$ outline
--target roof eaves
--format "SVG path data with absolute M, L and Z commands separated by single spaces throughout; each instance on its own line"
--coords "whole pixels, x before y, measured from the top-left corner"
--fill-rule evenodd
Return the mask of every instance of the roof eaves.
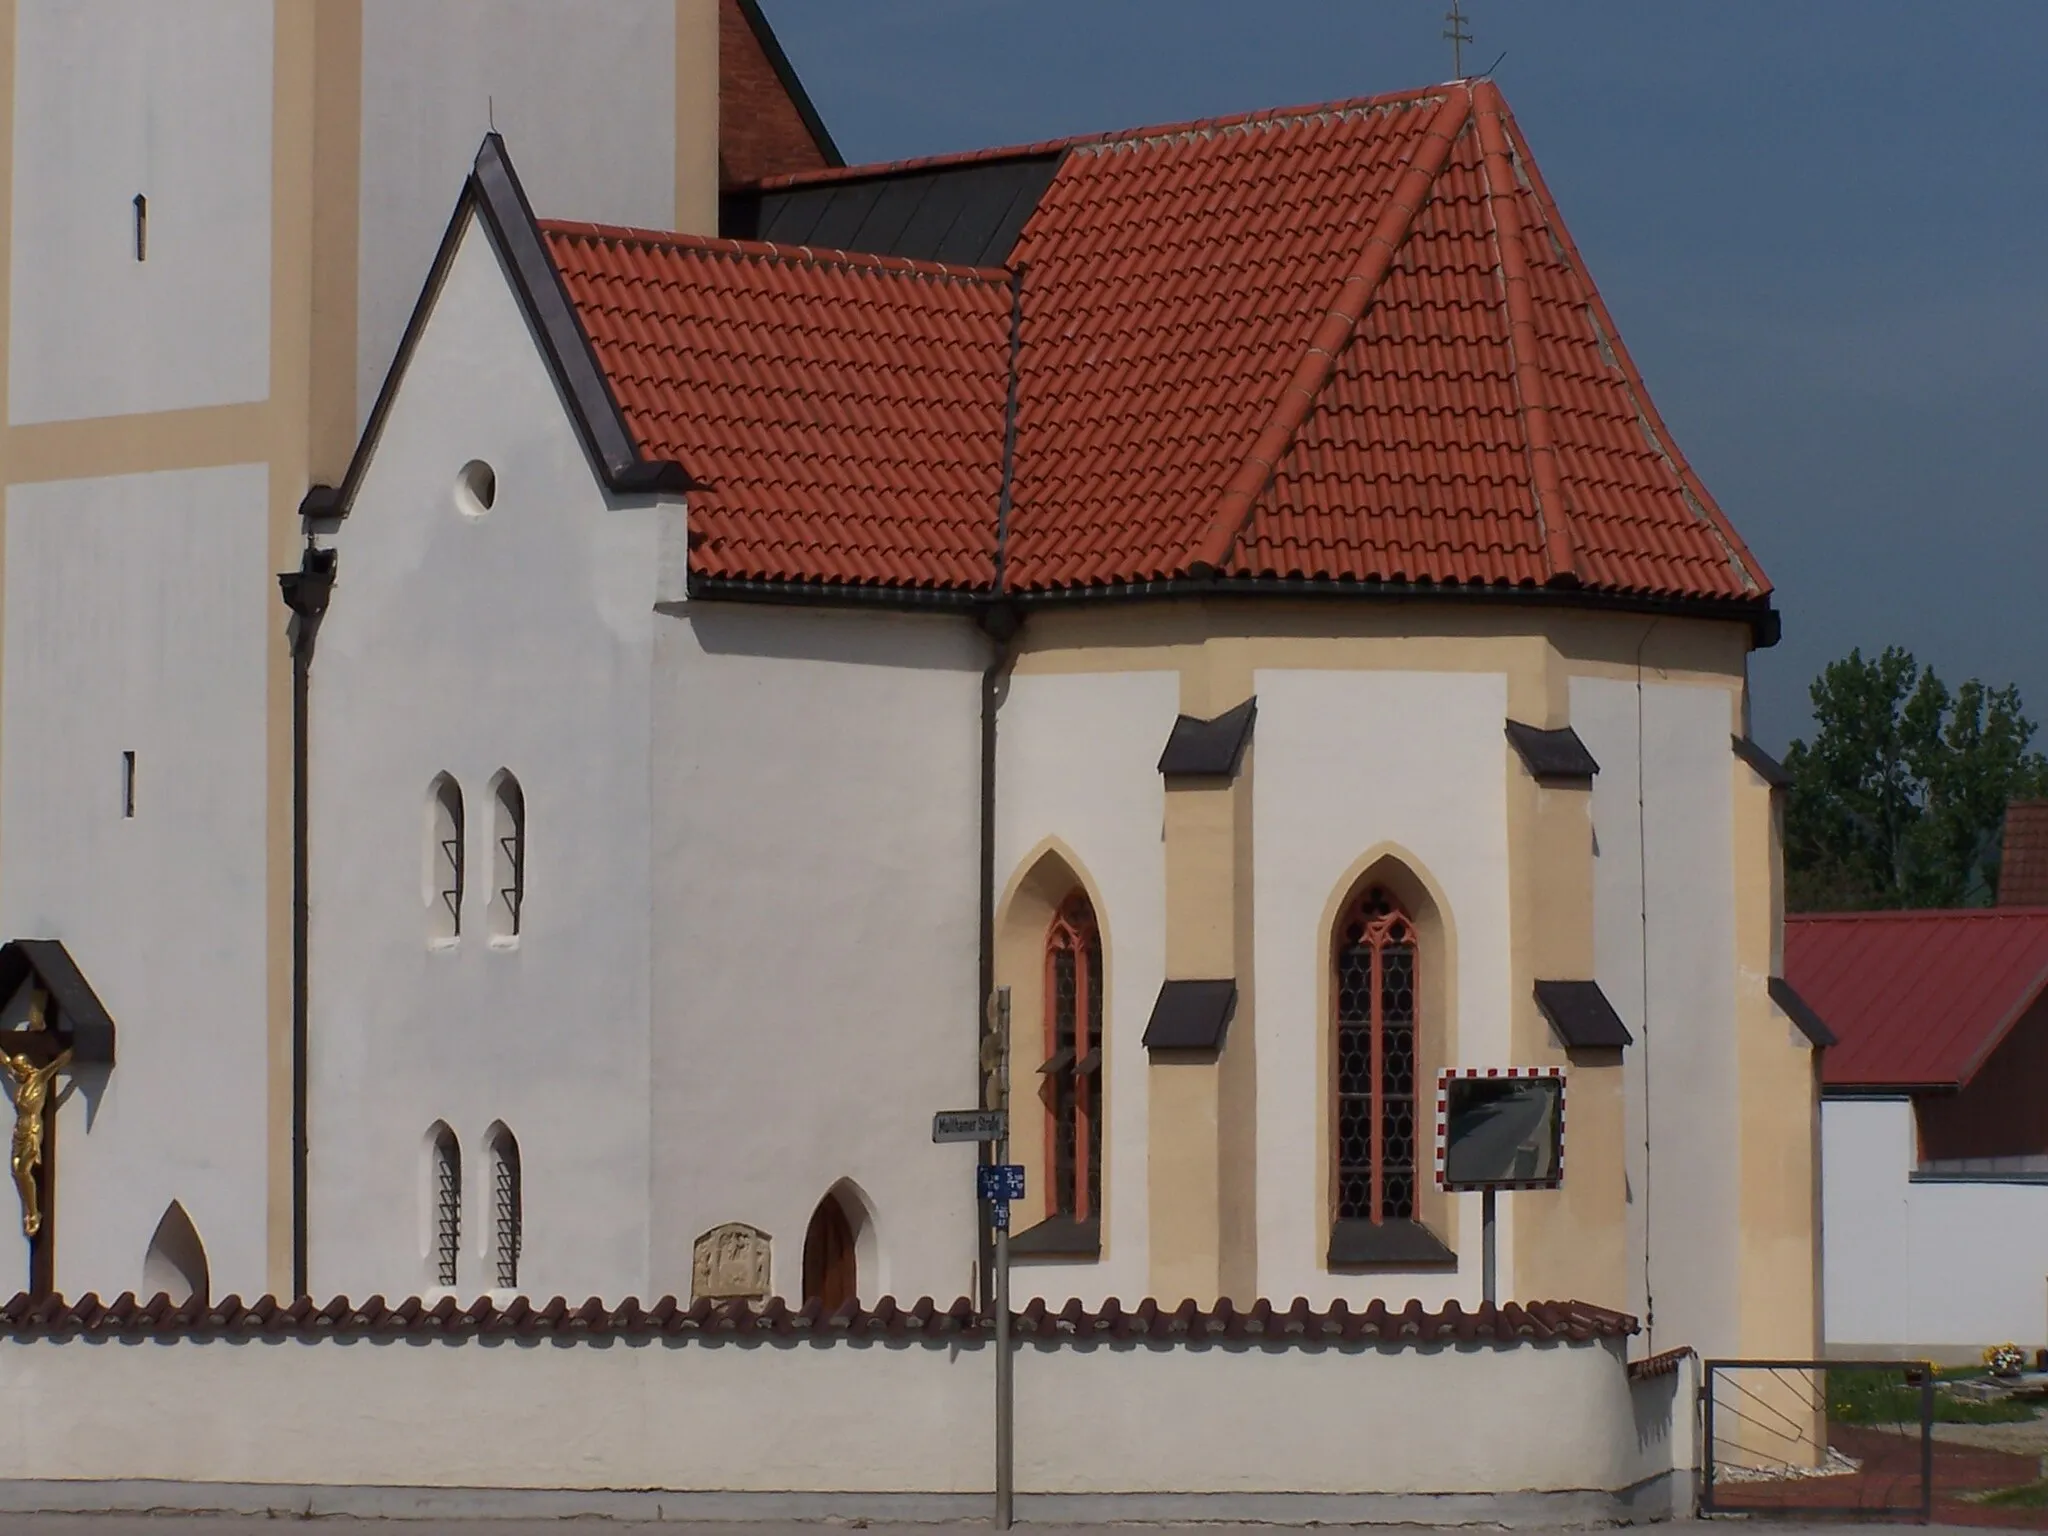
M 758 45 L 774 71 L 817 148 L 831 168 L 844 167 L 845 161 L 761 8 L 757 0 L 737 0 L 738 5 Z
M 1449 88 L 1422 134 L 1406 172 L 1383 205 L 1356 263 L 1339 288 L 1269 418 L 1215 504 L 1202 534 L 1169 575 L 1208 575 L 1222 570 L 1272 477 L 1328 381 L 1399 250 L 1472 111 L 1472 93 L 1466 86 Z
M 513 293 L 532 324 L 547 363 L 559 381 L 578 430 L 607 489 L 623 494 L 680 493 L 697 487 L 680 464 L 642 458 L 546 246 L 501 136 L 492 131 L 485 137 L 340 487 L 311 486 L 300 504 L 302 517 L 346 518 L 471 216 L 479 216 L 504 260 Z

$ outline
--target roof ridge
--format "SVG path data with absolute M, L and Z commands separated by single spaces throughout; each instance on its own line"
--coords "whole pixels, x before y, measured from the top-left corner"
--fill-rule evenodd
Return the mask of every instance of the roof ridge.
M 1532 155 L 1517 152 L 1517 161 L 1543 214 L 1545 226 L 1586 291 L 1587 301 L 1602 342 L 1610 351 L 1655 449 L 1669 461 L 1686 495 L 1729 554 L 1729 562 L 1757 597 L 1767 598 L 1773 587 L 1752 552 L 1691 466 L 1660 415 L 1593 278 Z M 1519 149 L 1524 141 L 1514 116 L 1496 82 L 1483 78 L 1475 86 L 1487 109 L 1498 117 L 1511 145 Z
M 1543 533 L 1548 585 L 1579 585 L 1573 532 L 1550 419 L 1548 395 L 1535 322 L 1535 312 L 1512 148 L 1501 119 L 1502 104 L 1497 90 L 1483 107 L 1475 102 L 1485 186 L 1485 207 L 1493 225 L 1497 270 L 1508 315 L 1508 347 L 1512 385 L 1521 418 L 1538 523 Z
M 771 191 L 843 181 L 951 168 L 990 161 L 1039 157 L 1071 150 L 1162 139 L 1197 132 L 1212 132 L 1267 122 L 1280 122 L 1420 104 L 1438 95 L 1450 96 L 1462 88 L 1469 94 L 1470 81 L 1454 80 L 1418 88 L 1329 101 L 1250 110 L 1243 113 L 1071 135 L 1028 143 L 780 174 L 727 189 L 741 191 Z
M 1351 270 L 1339 287 L 1264 427 L 1218 498 L 1198 542 L 1182 560 L 1183 570 L 1191 574 L 1211 573 L 1222 568 L 1280 462 L 1335 371 L 1337 361 L 1371 303 L 1473 108 L 1472 92 L 1469 88 L 1448 90 L 1422 134 L 1403 176 L 1388 196 Z
M 704 254 L 788 262 L 1008 285 L 1012 279 L 1008 268 L 971 266 L 826 247 L 801 246 L 583 221 L 543 219 L 536 222 L 544 235 L 645 245 L 676 251 L 696 251 Z

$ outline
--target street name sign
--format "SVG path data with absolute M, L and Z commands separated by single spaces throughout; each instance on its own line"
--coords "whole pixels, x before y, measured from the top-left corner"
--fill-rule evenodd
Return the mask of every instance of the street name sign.
M 936 1143 L 961 1142 L 989 1142 L 1003 1139 L 1006 1133 L 1006 1113 L 1001 1110 L 940 1111 L 933 1115 L 932 1140 Z

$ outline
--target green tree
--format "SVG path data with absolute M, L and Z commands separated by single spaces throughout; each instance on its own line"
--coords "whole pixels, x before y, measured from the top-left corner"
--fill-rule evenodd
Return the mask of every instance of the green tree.
M 1793 781 L 1786 816 L 1787 901 L 1793 911 L 1982 905 L 1994 899 L 2003 813 L 2009 800 L 2048 796 L 2048 758 L 2027 749 L 2036 731 L 2014 687 L 1991 689 L 1973 678 L 1953 691 L 1905 650 L 1893 646 L 1872 660 L 1857 651 L 1827 667 L 1811 687 L 1815 727 L 1811 741 L 1795 740 L 1785 762 Z

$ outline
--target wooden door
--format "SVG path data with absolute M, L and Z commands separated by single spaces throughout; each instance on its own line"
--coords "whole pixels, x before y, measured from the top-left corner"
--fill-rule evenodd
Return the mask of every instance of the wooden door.
M 829 1193 L 818 1205 L 809 1225 L 804 1246 L 804 1302 L 818 1302 L 827 1314 L 856 1299 L 858 1292 L 854 1233 L 839 1198 Z

